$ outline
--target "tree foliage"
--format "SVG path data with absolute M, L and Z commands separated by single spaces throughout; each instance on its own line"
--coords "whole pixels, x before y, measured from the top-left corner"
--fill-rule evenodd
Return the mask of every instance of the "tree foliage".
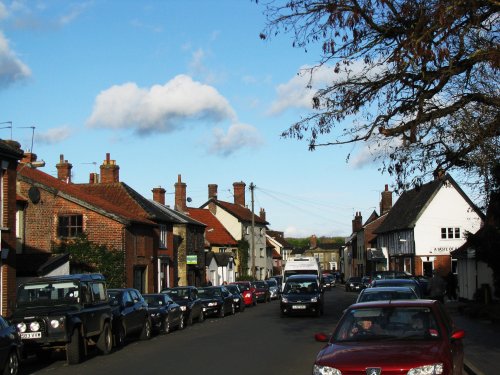
M 309 45 L 321 45 L 322 52 L 317 65 L 303 72 L 313 78 L 318 69 L 330 69 L 331 82 L 317 91 L 312 101 L 310 114 L 302 118 L 281 134 L 285 137 L 308 140 L 310 151 L 322 146 L 347 144 L 361 142 L 371 150 L 374 159 L 380 162 L 380 170 L 395 177 L 397 191 L 421 184 L 429 174 L 445 171 L 460 170 L 472 182 L 489 182 L 492 165 L 500 153 L 499 77 L 500 57 L 499 39 L 500 3 L 496 0 L 262 0 L 255 1 L 264 4 L 267 26 L 261 34 L 262 39 L 273 37 L 282 32 L 293 34 L 293 46 L 307 49 Z
M 240 277 L 244 277 L 242 276 L 247 275 L 250 268 L 249 263 L 249 250 L 250 246 L 247 240 L 243 239 L 238 241 L 238 247 L 239 269 L 239 273 Z
M 88 240 L 88 237 L 84 234 L 70 241 L 64 242 L 54 247 L 53 253 L 69 253 L 70 257 L 70 261 L 72 268 L 81 271 L 101 273 L 105 276 L 108 288 L 120 288 L 125 286 L 125 263 L 124 252 L 109 248 L 107 246 L 94 243 Z

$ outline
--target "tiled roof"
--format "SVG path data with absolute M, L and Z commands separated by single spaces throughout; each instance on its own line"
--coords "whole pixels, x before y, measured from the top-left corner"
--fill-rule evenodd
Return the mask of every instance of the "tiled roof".
M 211 251 L 207 253 L 207 257 L 206 261 L 209 265 L 211 261 L 214 258 L 218 266 L 227 266 L 229 262 L 229 258 L 232 257 L 234 258 L 234 254 L 230 252 L 220 253 L 215 253 Z
M 385 220 L 374 232 L 378 234 L 383 233 L 414 228 L 418 219 L 440 188 L 446 183 L 451 183 L 455 188 L 475 211 L 478 214 L 482 217 L 485 217 L 456 183 L 450 175 L 446 175 L 443 179 L 438 179 L 403 193 L 397 201 L 395 205 L 391 208 Z
M 214 199 L 211 199 L 202 206 L 203 207 L 207 206 L 211 202 L 215 203 L 215 204 L 228 212 L 234 216 L 240 221 L 245 222 L 252 222 L 252 211 L 249 209 L 240 205 Z M 256 224 L 266 225 L 270 224 L 265 220 L 258 215 L 254 213 L 254 220 Z
M 278 231 L 266 230 L 266 235 L 267 235 L 272 238 L 280 244 L 286 249 L 291 249 L 294 247 L 289 243 L 288 243 L 284 237 L 284 236 L 283 232 Z
M 84 190 L 81 185 L 73 184 L 68 184 L 37 169 L 26 166 L 26 164 L 20 164 L 18 167 L 18 179 L 26 182 L 60 196 L 79 205 L 126 224 L 130 222 L 137 222 L 147 224 L 155 224 L 146 218 L 144 214 L 141 215 L 137 210 L 130 210 L 126 207 L 122 206 L 121 202 L 109 201 L 97 195 L 95 195 Z
M 237 246 L 237 242 L 234 238 L 213 214 L 210 210 L 197 208 L 188 208 L 188 214 L 194 219 L 205 224 L 207 226 L 206 228 L 205 235 L 207 240 L 212 246 L 214 245 Z
M 19 160 L 23 157 L 23 151 L 19 148 L 13 145 L 18 143 L 14 141 L 10 141 L 0 140 L 0 156 Z

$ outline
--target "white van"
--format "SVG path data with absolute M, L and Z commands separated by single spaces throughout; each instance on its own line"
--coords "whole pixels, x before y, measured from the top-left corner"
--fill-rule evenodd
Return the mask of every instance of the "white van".
M 318 260 L 314 257 L 302 257 L 300 256 L 298 257 L 289 258 L 286 263 L 283 272 L 283 280 L 282 284 L 284 287 L 287 277 L 292 275 L 301 274 L 310 274 L 315 275 L 318 279 L 318 283 L 321 278 L 321 269 Z

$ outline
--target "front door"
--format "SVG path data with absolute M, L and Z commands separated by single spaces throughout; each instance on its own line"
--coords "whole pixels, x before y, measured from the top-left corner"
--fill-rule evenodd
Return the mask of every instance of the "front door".
M 134 269 L 133 288 L 137 289 L 138 290 L 142 293 L 146 293 L 146 267 L 142 266 L 135 266 Z

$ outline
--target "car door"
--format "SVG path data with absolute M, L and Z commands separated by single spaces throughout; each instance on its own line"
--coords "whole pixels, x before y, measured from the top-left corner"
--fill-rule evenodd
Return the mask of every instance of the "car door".
M 129 290 L 128 289 L 123 291 L 122 296 L 121 306 L 122 312 L 122 319 L 128 335 L 136 331 L 138 326 L 137 319 L 137 314 L 135 308 L 134 302 Z
M 134 320 L 135 326 L 137 330 L 141 330 L 148 316 L 147 308 L 142 296 L 137 290 L 131 288 L 130 293 L 131 297 L 134 304 Z

